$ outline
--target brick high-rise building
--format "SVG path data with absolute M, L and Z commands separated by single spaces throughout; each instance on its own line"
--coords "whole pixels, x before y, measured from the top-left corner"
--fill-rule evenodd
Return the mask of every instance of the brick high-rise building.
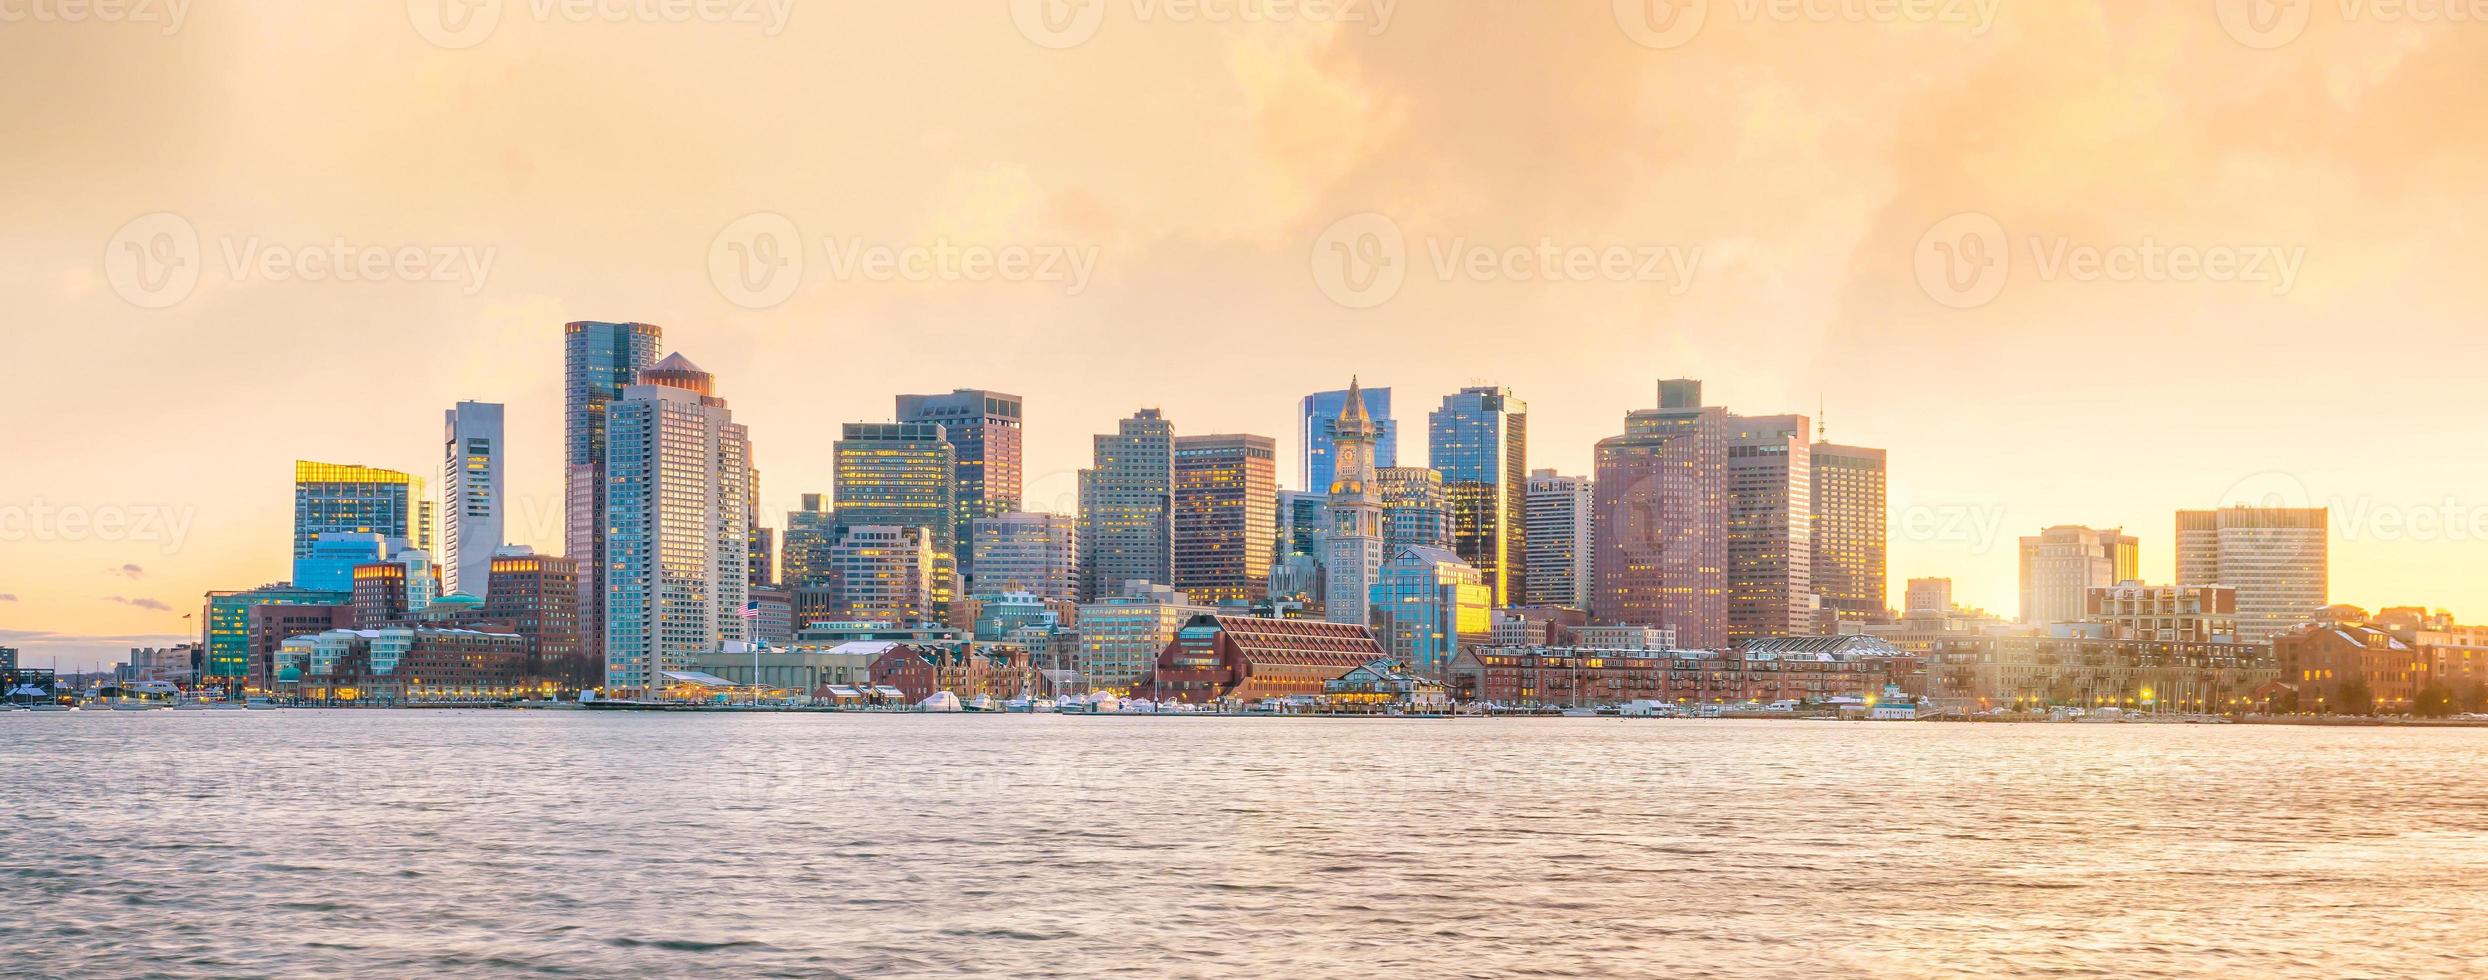
M 1733 434 L 1726 411 L 1702 405 L 1698 382 L 1662 382 L 1660 408 L 1629 413 L 1625 433 L 1597 445 L 1594 496 L 1597 547 L 1591 613 L 1599 624 L 1663 626 L 1675 629 L 1679 644 L 1694 649 L 1723 649 L 1729 636 L 1727 556 L 1727 448 Z
M 504 624 L 508 630 L 525 638 L 529 676 L 552 684 L 556 691 L 572 692 L 602 684 L 603 663 L 587 653 L 579 631 L 577 591 L 580 583 L 576 560 L 562 556 L 538 555 L 525 548 L 506 548 L 491 561 L 489 591 L 480 610 L 482 618 Z
M 1173 425 L 1155 409 L 1143 409 L 1119 423 L 1117 433 L 1095 435 L 1093 466 L 1079 473 L 1079 488 L 1082 597 L 1091 599 L 1116 594 L 1131 580 L 1167 585 L 1173 579 Z
M 1844 619 L 1874 619 L 1885 615 L 1888 608 L 1888 526 L 1886 450 L 1816 442 L 1810 447 L 1813 503 L 1811 578 L 1815 592 L 1822 597 L 1823 606 Z

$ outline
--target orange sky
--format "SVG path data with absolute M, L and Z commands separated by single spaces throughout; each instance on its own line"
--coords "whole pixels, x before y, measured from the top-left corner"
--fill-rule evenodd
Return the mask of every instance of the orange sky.
M 753 433 L 769 512 L 829 486 L 836 422 L 887 418 L 894 393 L 987 385 L 1027 396 L 1032 503 L 1065 511 L 1090 437 L 1140 405 L 1162 406 L 1181 431 L 1278 435 L 1292 485 L 1295 399 L 1356 375 L 1393 388 L 1412 438 L 1439 395 L 1472 382 L 1510 385 L 1532 406 L 1532 463 L 1575 472 L 1664 376 L 1703 377 L 1713 401 L 1753 413 L 1828 410 L 1832 438 L 1891 449 L 1894 594 L 1909 575 L 1953 575 L 1964 601 L 2012 611 L 2015 537 L 2051 523 L 2121 524 L 2142 538 L 2146 576 L 2168 576 L 2172 510 L 2247 495 L 2335 503 L 2334 598 L 2471 611 L 2488 578 L 2488 462 L 2475 450 L 2487 175 L 2488 25 L 2321 3 L 2258 19 L 2256 3 L 1789 2 L 1717 0 L 1653 18 L 1637 1 L 1319 3 L 1023 0 L 692 5 L 616 0 L 345 4 L 150 1 L 134 22 L 61 21 L 57 8 L 11 5 L 0 26 L 2 140 L 0 385 L 0 642 L 70 666 L 193 633 L 200 593 L 285 578 L 293 458 L 437 471 L 439 413 L 460 398 L 507 402 L 516 541 L 557 547 L 560 322 L 645 319 L 706 368 Z

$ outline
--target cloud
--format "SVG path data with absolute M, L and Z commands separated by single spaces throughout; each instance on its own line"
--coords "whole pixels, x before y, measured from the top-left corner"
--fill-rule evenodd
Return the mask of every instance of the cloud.
M 116 595 L 106 597 L 106 601 L 118 603 L 149 610 L 168 612 L 172 611 L 172 607 L 163 601 L 151 598 L 130 598 Z
M 0 602 L 15 602 L 19 601 L 18 597 L 13 593 L 0 593 Z
M 105 569 L 106 574 L 134 580 L 142 579 L 146 573 L 144 567 L 130 562 L 115 569 Z

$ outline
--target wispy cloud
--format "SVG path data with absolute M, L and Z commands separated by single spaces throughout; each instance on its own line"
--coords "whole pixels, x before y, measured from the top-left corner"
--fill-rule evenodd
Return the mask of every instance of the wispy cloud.
M 12 593 L 0 593 L 0 602 L 19 602 L 18 597 Z
M 149 610 L 168 612 L 172 611 L 172 607 L 163 601 L 151 598 L 132 598 L 115 595 L 106 597 L 106 601 L 118 603 Z
M 142 566 L 132 563 L 127 563 L 117 568 L 104 570 L 106 574 L 133 580 L 138 580 L 145 577 L 146 571 Z

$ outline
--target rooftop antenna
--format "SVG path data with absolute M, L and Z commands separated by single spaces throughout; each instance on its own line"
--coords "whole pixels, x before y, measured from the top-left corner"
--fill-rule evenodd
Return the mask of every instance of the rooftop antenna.
M 1823 395 L 1818 390 L 1818 410 L 1816 418 L 1817 426 L 1815 441 L 1820 442 L 1827 442 L 1827 403 Z

